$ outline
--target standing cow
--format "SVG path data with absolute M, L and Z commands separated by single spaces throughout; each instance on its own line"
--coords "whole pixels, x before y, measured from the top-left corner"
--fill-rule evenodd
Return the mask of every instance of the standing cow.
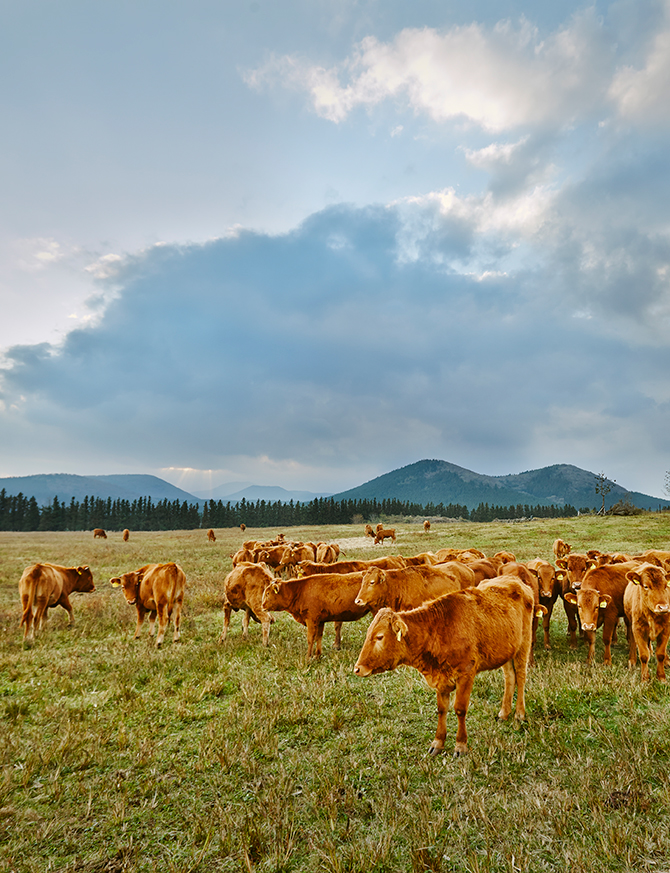
M 107 539 L 107 537 L 106 532 L 102 529 L 96 529 L 98 528 L 94 529 L 93 534 L 94 538 L 102 538 Z
M 158 616 L 159 627 L 155 647 L 161 647 L 170 618 L 173 616 L 174 627 L 173 642 L 179 641 L 181 616 L 186 580 L 183 570 L 174 562 L 163 564 L 153 564 L 142 567 L 137 571 L 127 573 L 111 579 L 110 584 L 114 587 L 122 587 L 124 596 L 128 604 L 137 606 L 137 624 L 135 634 L 135 640 L 139 637 L 145 614 L 149 613 L 150 630 L 148 635 L 153 636 L 155 631 L 155 621 Z
M 467 752 L 466 716 L 473 683 L 477 673 L 502 667 L 505 679 L 505 688 L 499 718 L 506 719 L 511 711 L 515 684 L 517 689 L 516 718 L 525 719 L 524 692 L 530 647 L 534 607 L 531 589 L 511 577 L 502 584 L 492 580 L 481 584 L 480 588 L 470 588 L 444 595 L 435 601 L 410 611 L 396 612 L 387 608 L 381 610 L 369 626 L 364 644 L 354 669 L 354 674 L 364 677 L 394 669 L 401 665 L 412 666 L 422 674 L 428 685 L 436 690 L 438 711 L 437 732 L 429 750 L 432 755 L 443 750 L 446 735 L 446 718 L 452 692 L 456 692 L 454 709 L 458 719 L 454 757 Z
M 24 626 L 24 641 L 30 642 L 34 639 L 35 629 L 41 630 L 43 625 L 47 609 L 60 605 L 68 612 L 70 625 L 74 623 L 73 612 L 69 597 L 73 592 L 87 593 L 95 590 L 91 571 L 88 566 L 71 567 L 69 568 L 48 563 L 37 563 L 25 569 L 19 582 L 19 594 L 22 606 L 22 618 L 19 626 Z
M 122 537 L 124 542 L 126 542 L 129 540 L 130 532 L 128 529 L 124 529 Z
M 670 600 L 668 594 L 668 577 L 664 570 L 649 563 L 645 563 L 627 573 L 628 584 L 624 592 L 624 616 L 628 633 L 629 645 L 629 667 L 634 668 L 639 651 L 641 667 L 641 680 L 648 681 L 650 677 L 648 664 L 651 651 L 651 642 L 656 641 L 657 678 L 662 682 L 666 681 L 665 666 L 667 645 L 670 634 Z

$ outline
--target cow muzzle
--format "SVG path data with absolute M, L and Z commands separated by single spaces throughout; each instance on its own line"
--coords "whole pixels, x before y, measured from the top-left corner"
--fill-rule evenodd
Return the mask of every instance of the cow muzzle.
M 585 631 L 595 631 L 596 627 L 595 623 L 583 623 L 581 628 Z
M 654 609 L 654 612 L 658 614 L 664 614 L 670 612 L 670 604 L 657 604 Z

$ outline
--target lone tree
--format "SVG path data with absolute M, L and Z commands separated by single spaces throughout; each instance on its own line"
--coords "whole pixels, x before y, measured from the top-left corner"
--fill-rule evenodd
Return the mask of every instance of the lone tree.
M 601 495 L 602 499 L 602 506 L 598 513 L 599 514 L 604 516 L 605 512 L 605 499 L 612 489 L 613 485 L 617 480 L 609 480 L 602 471 L 595 476 L 595 491 L 597 495 Z

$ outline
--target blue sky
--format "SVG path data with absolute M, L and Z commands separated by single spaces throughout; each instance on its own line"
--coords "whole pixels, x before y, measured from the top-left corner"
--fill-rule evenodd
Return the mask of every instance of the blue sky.
M 413 0 L 275 0 L 271 2 L 64 2 L 10 0 L 0 6 L 0 95 L 4 126 L 0 185 L 0 474 L 153 472 L 191 491 L 235 480 L 317 491 L 339 491 L 421 458 L 441 458 L 493 476 L 563 462 L 605 473 L 625 487 L 660 496 L 670 460 L 670 149 L 670 2 L 555 3 Z

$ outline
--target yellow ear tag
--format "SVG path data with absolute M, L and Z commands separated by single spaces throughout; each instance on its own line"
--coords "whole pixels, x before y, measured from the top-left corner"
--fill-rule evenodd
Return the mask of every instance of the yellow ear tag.
M 542 617 L 543 615 L 543 614 L 542 610 L 538 609 L 535 614 L 537 618 L 538 617 Z
M 604 602 L 600 602 L 599 607 L 602 608 L 606 608 L 608 604 L 607 603 L 606 601 L 602 601 Z
M 121 587 L 121 583 L 119 582 L 115 582 L 111 581 L 110 583 L 112 587 Z
M 400 631 L 398 631 L 397 634 L 397 641 L 401 641 L 402 636 L 402 632 Z

